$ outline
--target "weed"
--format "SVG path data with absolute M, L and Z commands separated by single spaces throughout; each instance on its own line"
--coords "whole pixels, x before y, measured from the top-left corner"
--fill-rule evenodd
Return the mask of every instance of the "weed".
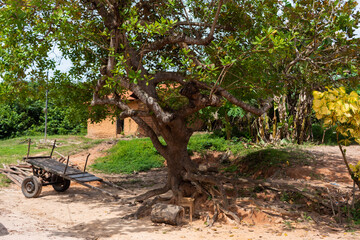
M 299 202 L 303 199 L 303 195 L 300 194 L 300 193 L 288 191 L 285 191 L 284 193 L 283 191 L 280 197 L 280 200 L 284 202 L 291 203 L 291 204 L 294 203 Z
M 284 227 L 288 230 L 292 230 L 293 228 L 291 221 L 284 221 Z
M 312 221 L 312 217 L 310 216 L 305 212 L 303 214 L 303 219 L 308 222 L 311 221 Z
M 10 178 L 9 180 L 5 175 L 0 174 L 0 187 L 7 187 L 11 182 Z
M 233 173 L 237 171 L 238 169 L 239 168 L 235 165 L 232 165 L 227 167 L 223 169 L 222 170 L 222 171 L 227 172 Z
M 349 209 L 348 208 L 350 207 L 346 206 L 342 207 L 342 212 L 347 213 L 349 212 L 350 214 L 351 219 L 348 220 L 350 220 L 356 225 L 360 225 L 360 201 L 357 201 L 354 205 L 354 207 Z

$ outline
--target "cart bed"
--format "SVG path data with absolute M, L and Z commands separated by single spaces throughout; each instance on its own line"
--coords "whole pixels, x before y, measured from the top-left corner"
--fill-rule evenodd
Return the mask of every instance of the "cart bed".
M 60 176 L 69 180 L 77 182 L 83 182 L 102 181 L 102 179 L 94 175 L 87 172 L 83 172 L 77 169 L 73 168 L 69 166 L 66 168 L 66 164 L 57 161 L 49 157 L 31 157 L 25 160 L 32 165 L 40 168 L 52 173 Z M 64 175 L 65 167 L 66 171 Z

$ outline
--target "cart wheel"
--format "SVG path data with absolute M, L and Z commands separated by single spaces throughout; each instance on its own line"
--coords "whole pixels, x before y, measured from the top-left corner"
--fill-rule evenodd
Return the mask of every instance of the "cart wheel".
M 55 191 L 59 192 L 63 192 L 67 190 L 70 186 L 70 180 L 66 179 L 56 175 L 53 175 L 52 178 L 52 182 L 56 182 L 51 186 L 53 187 Z
M 30 177 L 26 177 L 22 182 L 21 187 L 23 193 L 25 197 L 30 198 L 35 198 L 39 196 L 41 192 L 42 188 L 42 184 L 38 178 L 34 176 L 28 176 Z

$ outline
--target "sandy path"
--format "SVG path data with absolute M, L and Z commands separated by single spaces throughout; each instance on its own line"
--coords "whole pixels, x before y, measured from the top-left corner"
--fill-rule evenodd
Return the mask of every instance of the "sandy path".
M 152 223 L 149 218 L 138 220 L 122 219 L 126 215 L 135 211 L 138 206 L 122 205 L 108 197 L 73 183 L 66 193 L 56 193 L 51 186 L 44 187 L 39 198 L 27 199 L 23 196 L 20 189 L 14 185 L 0 189 L 0 239 L 8 240 L 12 239 L 21 240 L 34 239 L 38 240 L 47 239 L 104 239 L 141 240 L 198 239 L 234 239 L 238 240 L 273 239 L 329 239 L 360 240 L 360 231 L 347 232 L 342 228 L 329 227 L 325 224 L 317 224 L 312 221 L 298 223 L 292 221 L 290 229 L 285 218 L 273 224 L 263 225 L 255 225 L 243 224 L 239 226 L 217 223 L 211 228 L 205 227 L 203 220 L 197 219 L 191 223 L 186 222 L 183 226 L 177 227 Z M 143 192 L 151 188 L 160 186 L 165 174 L 164 169 L 145 173 L 136 174 L 130 177 L 120 176 L 121 180 L 126 180 L 140 183 L 141 187 L 134 189 L 137 193 Z M 322 154 L 329 153 L 328 158 L 319 159 L 318 168 L 322 168 L 326 164 L 336 170 L 336 165 L 342 162 L 337 160 L 336 148 L 322 149 L 317 149 Z M 360 148 L 356 147 L 353 152 L 354 156 L 358 153 Z M 123 192 L 114 191 L 124 197 Z M 107 178 L 119 178 L 119 176 L 111 176 Z
M 98 194 L 94 191 L 74 185 L 66 193 L 57 193 L 50 187 L 44 187 L 41 197 L 33 199 L 26 199 L 18 188 L 14 186 L 0 190 L 0 239 L 8 240 L 13 239 L 19 240 L 34 239 L 40 240 L 45 239 L 112 239 L 133 240 L 137 239 L 158 240 L 181 239 L 235 239 L 239 240 L 272 239 L 334 239 L 355 240 L 360 238 L 360 232 L 346 232 L 342 229 L 332 228 L 311 223 L 292 224 L 292 229 L 287 229 L 282 221 L 273 225 L 243 225 L 239 226 L 216 223 L 213 228 L 207 228 L 202 220 L 197 220 L 191 223 L 186 223 L 180 227 L 176 227 L 160 224 L 154 224 L 147 218 L 139 220 L 126 220 L 121 217 L 136 211 L 136 206 L 120 205 L 111 199 Z
M 138 239 L 157 240 L 180 239 L 253 239 L 347 239 L 360 239 L 358 232 L 348 233 L 335 229 L 321 228 L 309 230 L 317 226 L 295 226 L 293 230 L 284 230 L 282 222 L 275 226 L 266 225 L 260 226 L 238 226 L 217 224 L 210 229 L 205 227 L 202 221 L 198 220 L 180 227 L 176 227 L 153 224 L 149 219 L 135 220 L 126 220 L 121 218 L 136 208 L 128 206 L 121 206 L 107 198 L 103 199 L 87 189 L 79 187 L 70 188 L 68 192 L 63 194 L 58 194 L 48 187 L 44 191 L 41 197 L 36 199 L 25 199 L 18 189 L 12 187 L 7 189 L 0 189 L 0 238 L 5 240 L 16 239 L 39 239 L 114 239 L 133 240 Z

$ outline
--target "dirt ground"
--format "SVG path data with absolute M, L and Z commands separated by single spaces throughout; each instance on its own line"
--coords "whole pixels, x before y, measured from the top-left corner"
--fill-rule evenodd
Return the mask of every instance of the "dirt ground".
M 72 183 L 71 187 L 64 193 L 55 192 L 51 186 L 45 186 L 39 198 L 26 199 L 16 185 L 0 189 L 0 239 L 8 240 L 37 239 L 120 239 L 124 240 L 131 239 L 163 240 L 174 239 L 232 239 L 241 240 L 270 239 L 342 239 L 349 240 L 360 239 L 360 232 L 357 228 L 350 231 L 343 226 L 328 222 L 325 218 L 314 213 L 305 216 L 295 211 L 292 216 L 280 214 L 275 216 L 259 210 L 250 209 L 245 204 L 241 214 L 243 220 L 240 225 L 218 222 L 211 228 L 206 227 L 203 218 L 196 218 L 190 223 L 187 216 L 182 226 L 173 226 L 152 223 L 148 217 L 137 220 L 123 218 L 130 213 L 134 213 L 139 206 L 129 204 L 123 205 L 111 198 L 77 184 Z M 311 165 L 286 169 L 286 178 L 302 179 L 311 182 L 352 188 L 351 180 L 347 175 L 338 147 L 318 146 L 308 149 L 315 156 Z M 123 186 L 137 194 L 162 185 L 166 175 L 166 169 L 157 169 L 149 172 L 130 175 L 99 175 L 108 180 L 122 182 Z M 104 154 L 104 151 L 112 145 L 105 143 L 89 150 L 91 154 L 90 161 Z M 347 149 L 347 153 L 351 162 L 360 160 L 360 146 L 352 146 Z M 73 161 L 79 165 L 83 163 L 88 152 L 72 156 Z M 124 198 L 130 196 L 125 192 L 104 187 L 108 190 L 118 194 Z

